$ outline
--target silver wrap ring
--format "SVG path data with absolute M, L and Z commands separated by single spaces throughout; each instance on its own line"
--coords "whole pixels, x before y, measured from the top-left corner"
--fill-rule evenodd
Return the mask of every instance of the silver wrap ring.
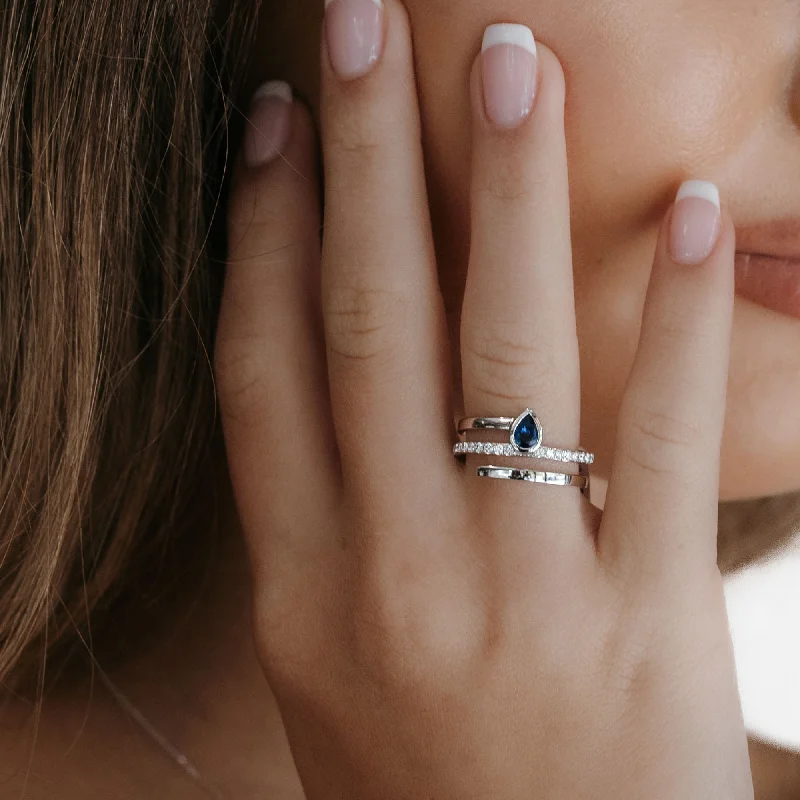
M 579 475 L 564 473 L 495 466 L 480 466 L 477 473 L 481 477 L 579 488 L 582 494 L 588 497 L 590 478 L 588 466 L 594 462 L 596 456 L 580 448 L 573 450 L 550 447 L 544 444 L 544 431 L 541 421 L 529 407 L 516 417 L 469 417 L 461 419 L 456 426 L 460 441 L 453 446 L 453 454 L 463 461 L 468 454 L 481 454 L 497 456 L 516 457 L 577 464 L 579 468 Z M 466 434 L 475 431 L 508 431 L 509 442 L 466 441 Z

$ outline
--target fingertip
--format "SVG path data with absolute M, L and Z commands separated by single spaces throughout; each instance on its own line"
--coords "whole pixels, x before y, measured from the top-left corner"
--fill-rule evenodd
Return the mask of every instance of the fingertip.
M 263 87 L 255 92 L 251 110 L 248 114 L 243 142 L 233 166 L 227 205 L 229 264 L 260 252 L 267 238 L 281 240 L 303 220 L 305 225 L 316 225 L 319 214 L 319 169 L 318 142 L 314 120 L 308 107 L 295 96 L 289 103 L 283 88 L 262 91 Z M 264 130 L 272 113 L 285 114 L 275 135 L 270 137 Z M 273 109 L 265 109 L 262 104 L 272 105 Z
M 495 131 L 508 132 L 525 127 L 527 122 L 540 119 L 545 127 L 563 117 L 566 89 L 565 75 L 559 59 L 549 47 L 535 39 L 532 30 L 523 25 L 495 24 L 487 27 L 484 33 L 481 49 L 474 60 L 470 76 L 470 92 L 473 111 L 481 125 Z
M 706 293 L 713 307 L 733 306 L 736 242 L 735 225 L 725 201 L 725 195 L 712 184 L 698 181 L 686 181 L 675 191 L 674 200 L 668 207 L 661 223 L 648 293 L 660 292 L 662 281 L 674 286 L 674 281 L 696 287 L 691 291 Z
M 298 99 L 290 85 L 283 81 L 267 81 L 254 92 L 245 121 L 240 157 L 242 169 L 256 171 L 280 160 L 291 163 L 293 159 L 305 157 L 307 153 L 315 151 L 316 139 L 315 124 L 310 111 L 304 102 Z
M 382 0 L 325 0 L 325 18 L 323 28 L 323 67 L 328 66 L 339 81 L 348 82 L 361 78 L 370 73 L 382 58 L 386 39 L 386 10 Z
M 319 168 L 318 141 L 314 119 L 308 107 L 294 95 L 288 84 L 277 80 L 260 86 L 254 94 L 246 118 L 241 147 L 233 165 L 229 206 L 229 215 L 236 216 L 243 203 L 247 205 L 248 213 L 252 215 L 254 201 L 262 194 L 262 190 L 281 191 L 281 187 L 300 183 L 317 189 Z
M 720 253 L 722 257 L 730 260 L 731 275 L 733 275 L 733 261 L 735 257 L 736 249 L 736 236 L 735 223 L 729 210 L 723 202 L 721 212 L 721 229 L 718 243 L 716 248 Z
M 408 11 L 400 0 L 328 0 L 325 5 L 325 15 L 320 45 L 323 89 L 336 87 L 357 89 L 362 83 L 369 83 L 371 76 L 386 72 L 395 72 L 406 63 L 411 63 L 411 25 Z
M 244 166 L 249 169 L 256 169 L 272 162 L 285 150 L 292 133 L 293 111 L 293 92 L 291 86 L 284 81 L 271 80 L 258 87 L 252 97 L 246 118 L 242 144 L 242 158 Z
M 370 155 L 386 158 L 390 152 L 377 156 L 384 145 L 397 144 L 412 137 L 416 146 L 420 139 L 419 113 L 410 22 L 407 11 L 399 0 L 384 0 L 380 6 L 373 0 L 333 0 L 327 7 L 321 43 L 320 128 L 326 164 L 326 181 L 338 182 L 340 162 L 348 179 L 353 176 L 352 161 Z M 382 19 L 380 39 L 374 25 L 362 26 L 357 17 L 356 6 L 366 13 L 379 13 Z M 357 68 L 360 58 L 379 44 L 377 55 L 366 59 L 365 66 Z M 351 45 L 354 50 L 349 67 L 344 54 Z M 374 41 L 368 48 L 365 37 Z M 333 40 L 337 37 L 342 40 L 337 44 Z
M 725 206 L 723 195 L 714 183 L 706 180 L 689 179 L 684 181 L 677 190 L 674 201 L 669 210 L 662 233 L 661 243 L 668 259 L 678 266 L 700 266 L 718 263 L 729 255 L 732 260 L 735 249 L 735 231 L 731 217 Z
M 562 64 L 552 49 L 540 41 L 537 44 L 537 55 L 539 62 L 540 75 L 543 82 L 542 91 L 545 83 L 548 96 L 555 105 L 564 105 L 566 93 L 566 78 Z

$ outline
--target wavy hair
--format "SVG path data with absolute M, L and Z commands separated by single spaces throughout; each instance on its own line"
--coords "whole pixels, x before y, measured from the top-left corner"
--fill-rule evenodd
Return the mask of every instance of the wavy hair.
M 210 350 L 220 292 L 222 240 L 215 223 L 221 212 L 232 82 L 239 71 L 243 37 L 256 10 L 236 9 L 222 16 L 211 0 L 6 0 L 0 18 L 0 399 L 0 679 L 4 682 L 77 633 L 87 636 L 91 612 L 112 603 L 123 584 L 120 579 L 135 560 L 153 558 L 196 519 L 192 508 L 208 464 L 216 424 Z

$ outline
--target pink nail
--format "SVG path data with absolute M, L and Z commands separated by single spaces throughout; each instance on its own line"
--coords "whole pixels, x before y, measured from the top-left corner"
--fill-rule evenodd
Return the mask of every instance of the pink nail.
M 482 70 L 485 108 L 488 118 L 496 125 L 502 128 L 515 128 L 530 114 L 534 104 L 538 66 L 535 41 L 531 30 L 525 26 L 513 24 L 497 24 L 488 26 L 484 34 L 482 49 Z
M 363 76 L 370 71 L 380 57 L 383 47 L 384 32 L 383 15 L 383 5 L 381 0 L 326 0 L 326 32 L 328 49 L 331 65 L 340 78 L 348 80 Z
M 693 180 L 686 182 L 681 186 L 676 198 L 671 224 L 669 243 L 670 254 L 675 261 L 682 264 L 701 264 L 710 256 L 716 245 L 721 229 L 720 195 L 717 187 L 710 182 Z
M 293 100 L 292 88 L 286 83 L 281 81 L 271 81 L 260 87 L 253 95 L 248 116 L 248 121 L 244 135 L 243 148 L 245 163 L 252 168 L 263 166 L 271 161 L 282 152 L 289 140 L 291 129 L 291 112 Z

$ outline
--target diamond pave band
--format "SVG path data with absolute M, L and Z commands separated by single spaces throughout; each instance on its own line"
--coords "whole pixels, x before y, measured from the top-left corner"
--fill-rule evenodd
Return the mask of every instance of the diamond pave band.
M 510 444 L 482 442 L 459 442 L 453 448 L 453 455 L 480 454 L 511 457 L 525 457 L 569 463 L 590 464 L 594 463 L 594 455 L 585 451 L 573 451 L 563 450 L 542 446 L 533 451 L 522 451 Z

